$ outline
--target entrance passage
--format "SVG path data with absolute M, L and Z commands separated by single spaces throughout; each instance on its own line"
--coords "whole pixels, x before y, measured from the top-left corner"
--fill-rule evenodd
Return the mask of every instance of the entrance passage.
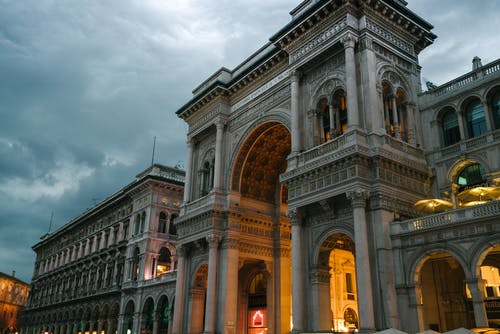
M 356 285 L 356 273 L 354 247 L 354 243 L 350 237 L 341 233 L 336 233 L 329 236 L 321 245 L 318 260 L 318 289 L 317 293 L 320 313 L 318 321 L 321 330 L 332 330 L 336 332 L 341 332 L 354 331 L 359 329 L 358 304 L 358 297 Z M 329 312 L 324 309 L 328 304 Z
M 473 312 L 467 308 L 467 297 L 464 270 L 456 259 L 445 253 L 438 253 L 430 256 L 426 259 L 418 273 L 421 287 L 422 305 L 423 303 L 422 313 L 424 325 L 424 330 L 433 330 L 439 332 L 444 332 L 453 330 L 462 327 L 467 328 L 471 328 L 475 326 Z

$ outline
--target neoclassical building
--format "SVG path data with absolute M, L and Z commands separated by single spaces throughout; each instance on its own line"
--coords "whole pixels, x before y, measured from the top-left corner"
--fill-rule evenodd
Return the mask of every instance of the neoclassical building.
M 15 277 L 15 271 L 10 275 L 0 272 L 0 334 L 12 334 L 17 333 L 21 330 L 20 315 L 26 305 L 29 291 L 29 284 L 22 281 Z
M 139 174 L 134 181 L 52 233 L 45 234 L 32 249 L 37 253 L 28 304 L 24 314 L 23 333 L 37 334 L 118 333 L 167 333 L 169 329 L 169 320 L 172 316 L 175 292 L 176 248 L 177 231 L 173 222 L 178 215 L 181 202 L 185 174 L 182 170 L 155 164 Z
M 428 82 L 429 89 L 422 93 L 418 55 L 435 40 L 431 24 L 414 14 L 402 0 L 308 1 L 291 10 L 291 21 L 271 37 L 269 42 L 234 69 L 221 68 L 194 89 L 192 98 L 176 112 L 189 126 L 187 137 L 189 151 L 183 204 L 178 221 L 178 266 L 173 333 L 292 333 L 343 331 L 373 332 L 393 327 L 414 334 L 428 329 L 443 332 L 462 327 L 500 326 L 499 292 L 500 208 L 498 183 L 500 155 L 500 62 L 483 65 L 475 58 L 471 72 L 439 87 Z
M 181 172 L 156 165 L 139 175 L 135 182 L 33 246 L 37 254 L 26 333 L 82 334 L 203 333 L 245 334 L 277 333 L 374 332 L 392 327 L 412 334 L 430 329 L 442 333 L 461 327 L 500 327 L 500 59 L 484 66 L 478 57 L 473 60 L 471 71 L 441 86 L 428 83 L 422 92 L 418 54 L 435 40 L 431 25 L 411 11 L 404 0 L 305 0 L 290 12 L 292 20 L 272 36 L 269 42 L 234 69 L 221 68 L 192 91 L 194 96 L 176 112 L 188 125 L 188 155 L 183 193 Z M 167 171 L 176 177 L 161 178 Z

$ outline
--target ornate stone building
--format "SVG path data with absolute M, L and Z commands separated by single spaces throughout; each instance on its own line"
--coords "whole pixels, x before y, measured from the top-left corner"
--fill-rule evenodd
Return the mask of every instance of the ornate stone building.
M 29 291 L 29 284 L 26 283 L 16 278 L 14 271 L 11 276 L 0 272 L 0 334 L 12 334 L 20 332 L 21 327 L 20 320 L 20 315 L 26 304 Z
M 269 42 L 233 70 L 222 68 L 194 89 L 192 98 L 176 112 L 188 125 L 188 157 L 183 198 L 180 172 L 157 166 L 142 173 L 135 182 L 33 246 L 37 254 L 27 333 L 36 334 L 46 331 L 56 334 L 111 333 L 292 333 L 358 331 L 371 332 L 393 327 L 414 334 L 428 329 L 443 332 L 462 327 L 500 326 L 500 187 L 500 60 L 484 65 L 476 58 L 471 72 L 438 87 L 428 83 L 428 90 L 422 93 L 418 55 L 435 40 L 431 25 L 411 11 L 404 0 L 305 0 L 291 11 L 291 21 L 270 38 Z M 161 177 L 164 170 L 174 173 L 175 178 Z
M 173 221 L 178 215 L 181 202 L 184 179 L 184 171 L 155 164 L 138 175 L 134 181 L 54 232 L 46 235 L 33 248 L 36 253 L 36 261 L 29 300 L 25 315 L 23 332 L 32 334 L 51 333 L 55 334 L 104 333 L 167 333 L 172 316 L 175 285 L 176 253 L 175 249 L 177 234 Z
M 500 235 L 498 189 L 500 150 L 500 62 L 483 65 L 475 58 L 473 71 L 449 83 L 421 92 L 419 54 L 435 40 L 431 24 L 414 14 L 403 0 L 319 1 L 308 0 L 291 11 L 292 20 L 269 39 L 268 43 L 233 70 L 222 68 L 193 90 L 193 98 L 176 112 L 188 125 L 188 160 L 183 204 L 177 225 L 179 266 L 177 280 L 173 333 L 287 333 L 343 331 L 354 330 L 369 332 L 394 327 L 414 334 L 429 329 L 443 332 L 460 327 L 499 325 L 498 299 Z M 473 195 L 480 185 L 488 195 L 474 201 Z

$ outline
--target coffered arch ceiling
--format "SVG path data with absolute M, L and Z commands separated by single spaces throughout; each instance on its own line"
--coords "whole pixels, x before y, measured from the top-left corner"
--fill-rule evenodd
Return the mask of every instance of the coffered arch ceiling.
M 241 147 L 234 165 L 231 188 L 234 191 L 239 191 L 241 196 L 273 203 L 279 198 L 278 188 L 279 180 L 279 174 L 284 172 L 286 168 L 286 157 L 289 155 L 291 147 L 291 136 L 289 131 L 283 124 L 276 122 L 267 122 L 256 128 L 247 138 Z

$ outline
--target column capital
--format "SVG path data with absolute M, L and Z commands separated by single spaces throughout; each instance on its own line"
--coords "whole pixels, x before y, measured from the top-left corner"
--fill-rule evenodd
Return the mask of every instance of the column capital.
M 296 69 L 292 70 L 291 69 L 290 76 L 292 81 L 298 82 L 300 80 L 302 76 L 302 72 L 300 70 Z
M 299 225 L 301 224 L 300 215 L 298 208 L 291 208 L 293 209 L 288 209 L 286 213 L 286 216 L 289 218 L 292 225 Z
M 360 41 L 360 42 L 362 49 L 373 50 L 373 38 L 372 38 L 368 36 L 364 36 Z
M 219 235 L 211 233 L 207 236 L 206 237 L 207 243 L 208 241 L 209 247 L 210 249 L 214 248 L 218 248 L 219 242 L 221 241 L 221 237 Z
M 368 190 L 361 189 L 358 189 L 358 190 L 346 192 L 346 196 L 350 201 L 351 199 L 352 206 L 355 208 L 362 208 L 366 207 L 366 201 L 369 197 L 370 193 Z
M 228 249 L 239 249 L 239 239 L 235 238 L 224 239 L 222 247 Z
M 358 39 L 357 37 L 350 33 L 348 33 L 340 40 L 344 47 L 345 48 L 354 48 L 356 43 L 357 43 Z
M 185 257 L 187 253 L 187 249 L 185 245 L 181 244 L 176 246 L 176 256 L 184 258 Z
M 221 118 L 217 118 L 214 123 L 217 129 L 218 130 L 222 130 L 226 124 L 226 120 L 225 120 Z

